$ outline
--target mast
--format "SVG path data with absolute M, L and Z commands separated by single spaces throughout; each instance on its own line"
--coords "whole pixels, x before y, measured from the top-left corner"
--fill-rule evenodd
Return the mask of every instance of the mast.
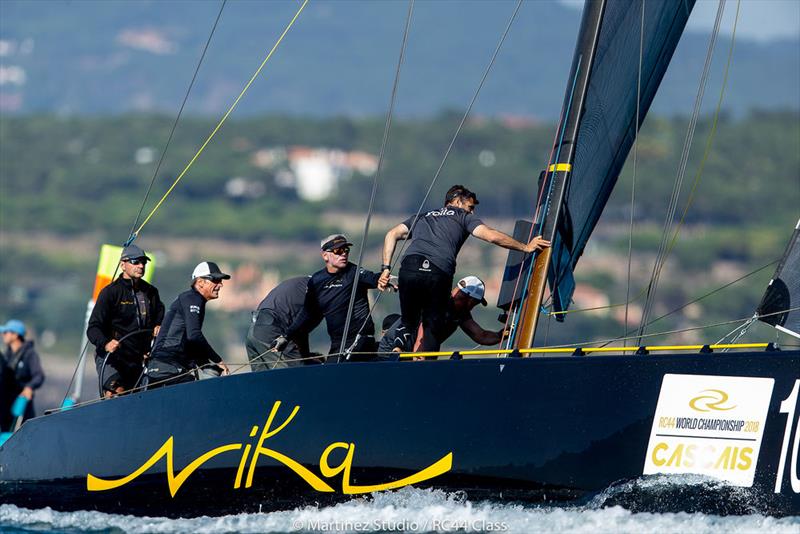
M 579 36 L 571 68 L 571 82 L 567 89 L 563 106 L 564 116 L 561 122 L 562 126 L 553 150 L 553 163 L 546 171 L 541 187 L 549 189 L 548 194 L 543 198 L 544 220 L 541 230 L 542 236 L 554 244 L 567 183 L 571 175 L 575 154 L 576 142 L 579 131 L 580 119 L 584 109 L 588 84 L 597 47 L 606 0 L 587 0 L 584 10 Z M 553 248 L 547 248 L 536 255 L 532 273 L 526 289 L 527 299 L 523 298 L 522 310 L 517 327 L 518 331 L 515 337 L 515 348 L 530 348 L 533 344 Z M 539 228 L 534 228 L 534 234 L 539 234 Z

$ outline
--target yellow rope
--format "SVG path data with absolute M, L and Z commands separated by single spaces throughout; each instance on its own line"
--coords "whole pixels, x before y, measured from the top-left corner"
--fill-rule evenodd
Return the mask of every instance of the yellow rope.
M 707 139 L 706 146 L 684 209 L 664 257 L 665 261 L 669 256 L 677 241 L 678 236 L 683 225 L 689 209 L 693 203 L 695 192 L 702 176 L 705 164 L 709 156 L 711 147 L 716 133 L 721 107 L 727 84 L 734 46 L 740 6 L 740 0 L 737 3 L 737 9 L 733 27 L 730 46 L 722 85 L 715 112 L 711 130 Z M 605 306 L 563 311 L 550 312 L 551 315 L 561 315 L 607 309 L 623 306 L 627 303 L 618 303 Z M 643 296 L 646 292 L 647 288 L 645 287 L 635 296 L 628 303 L 634 302 Z
M 543 347 L 520 349 L 519 353 L 523 354 L 542 353 L 574 353 L 579 347 L 558 347 L 553 348 Z M 651 352 L 666 351 L 701 350 L 705 345 L 667 345 L 657 346 L 645 346 L 644 349 Z M 708 347 L 713 350 L 720 349 L 764 349 L 768 348 L 768 343 L 744 343 L 740 344 L 715 344 Z M 458 351 L 463 356 L 506 355 L 512 353 L 513 349 L 484 349 L 480 350 Z M 585 353 L 599 352 L 628 352 L 640 350 L 635 346 L 627 346 L 623 347 L 580 347 L 581 351 Z M 451 356 L 454 351 L 444 351 L 442 352 L 430 352 L 400 353 L 399 358 Z
M 240 100 L 264 67 L 293 25 L 305 7 L 309 0 L 304 0 L 302 4 L 282 33 L 266 57 L 242 90 L 238 96 L 211 133 L 171 186 L 148 215 L 133 235 L 138 235 L 153 215 L 159 208 L 203 151 L 222 126 L 225 121 L 235 108 Z

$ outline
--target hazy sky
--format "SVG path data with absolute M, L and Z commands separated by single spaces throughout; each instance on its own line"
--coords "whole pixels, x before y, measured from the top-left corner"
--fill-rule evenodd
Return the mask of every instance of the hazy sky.
M 737 29 L 737 36 L 744 38 L 761 41 L 766 41 L 783 38 L 800 39 L 800 0 L 742 0 Z M 713 26 L 718 5 L 718 0 L 697 0 L 688 24 L 688 29 L 699 30 L 710 30 Z M 733 25 L 733 18 L 736 11 L 737 0 L 727 0 L 725 7 L 725 14 L 721 29 L 722 33 L 730 33 Z M 578 8 L 583 7 L 583 0 L 561 0 L 564 4 Z

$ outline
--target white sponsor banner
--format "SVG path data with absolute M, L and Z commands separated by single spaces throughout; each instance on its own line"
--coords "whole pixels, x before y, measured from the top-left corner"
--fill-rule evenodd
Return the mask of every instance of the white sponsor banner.
M 712 476 L 738 486 L 752 487 L 774 382 L 769 378 L 666 374 L 663 379 L 644 464 L 643 474 L 681 474 L 692 473 Z

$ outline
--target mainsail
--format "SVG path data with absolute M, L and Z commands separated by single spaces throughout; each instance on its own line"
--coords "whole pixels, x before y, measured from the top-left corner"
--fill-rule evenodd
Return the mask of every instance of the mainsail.
M 584 111 L 579 120 L 577 139 L 565 139 L 564 143 L 576 142 L 572 174 L 566 181 L 562 211 L 553 248 L 552 263 L 548 276 L 553 294 L 553 306 L 556 311 L 567 310 L 575 285 L 572 273 L 605 206 L 631 148 L 637 131 L 646 116 L 694 5 L 694 0 L 649 0 L 638 2 L 602 2 L 602 21 L 585 96 Z M 637 123 L 637 82 L 639 74 L 640 30 L 644 9 L 641 69 L 641 91 Z
M 568 309 L 575 286 L 573 271 L 608 200 L 640 127 L 648 111 L 682 34 L 695 0 L 641 0 L 637 2 L 597 0 L 587 0 L 564 101 L 562 125 L 553 153 L 553 158 L 542 183 L 544 193 L 541 204 L 548 208 L 542 225 L 537 221 L 535 230 L 553 243 L 552 248 L 540 253 L 527 286 L 527 296 L 518 326 L 515 347 L 526 347 L 532 344 L 546 276 L 550 283 L 554 312 Z
M 777 268 L 775 274 L 770 282 L 757 310 L 758 319 L 771 325 L 777 329 L 794 336 L 800 338 L 800 219 L 797 224 L 787 247 L 786 251 Z

